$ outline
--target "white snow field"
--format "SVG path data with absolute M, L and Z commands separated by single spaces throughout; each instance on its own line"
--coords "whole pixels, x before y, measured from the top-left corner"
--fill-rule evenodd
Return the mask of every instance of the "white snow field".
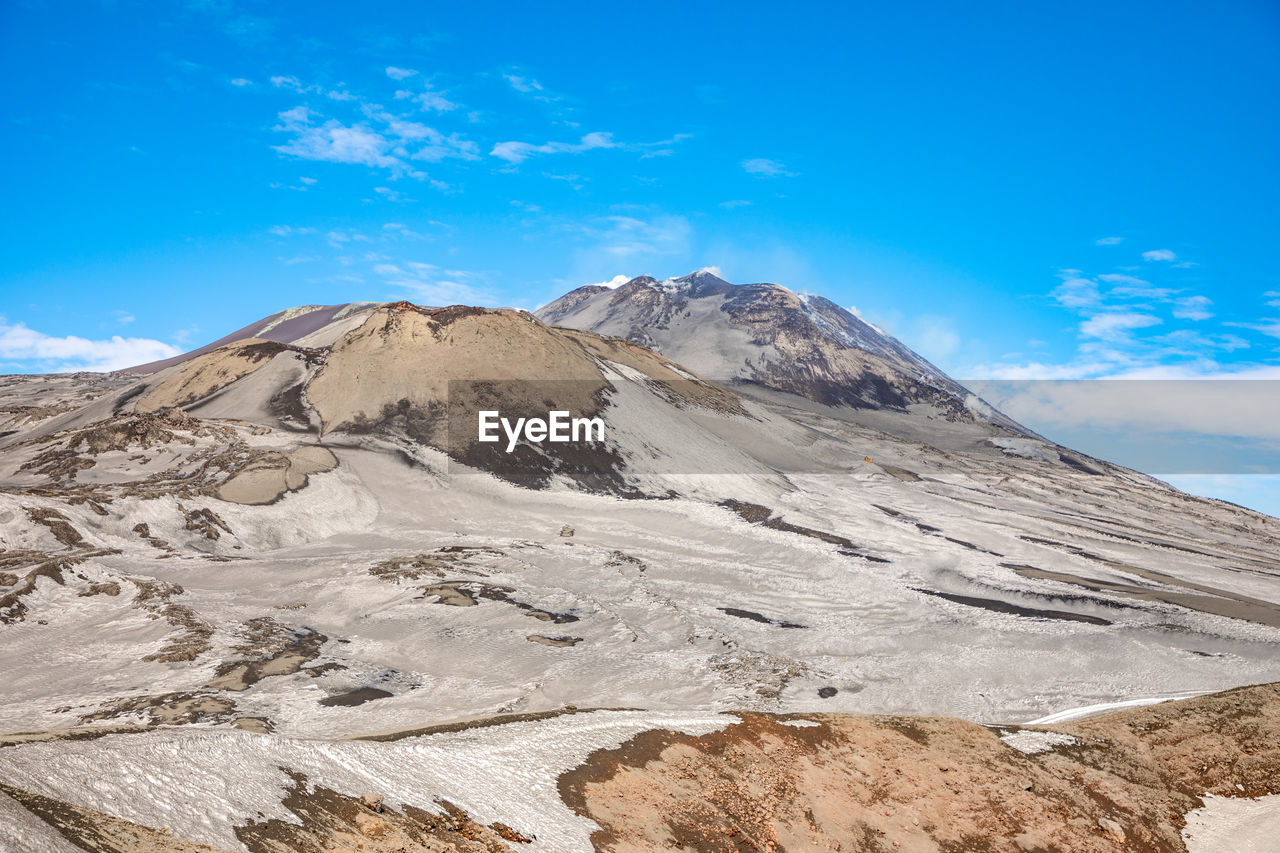
M 1205 795 L 1205 806 L 1188 813 L 1183 835 L 1189 853 L 1269 853 L 1276 850 L 1280 839 L 1280 794 L 1251 799 Z

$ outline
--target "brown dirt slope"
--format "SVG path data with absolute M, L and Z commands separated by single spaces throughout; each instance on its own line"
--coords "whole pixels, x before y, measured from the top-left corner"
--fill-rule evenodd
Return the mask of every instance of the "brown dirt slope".
M 307 352 L 283 343 L 253 338 L 231 343 L 186 362 L 176 373 L 145 393 L 135 404 L 134 412 L 147 413 L 171 407 L 182 407 L 208 396 L 251 373 L 282 352 L 295 351 L 305 358 Z
M 796 728 L 783 717 L 745 714 L 741 723 L 699 738 L 660 730 L 643 733 L 616 750 L 598 751 L 585 765 L 561 777 L 560 791 L 568 804 L 603 827 L 592 837 L 597 849 L 611 851 L 686 850 L 711 851 L 851 850 L 866 851 L 1183 851 L 1183 814 L 1201 805 L 1200 793 L 1255 796 L 1280 792 L 1280 684 L 1237 689 L 1197 699 L 1102 716 L 1051 729 L 1074 736 L 1077 742 L 1028 756 L 1001 742 L 998 731 L 955 719 L 809 714 L 793 717 L 811 722 Z
M 308 384 L 308 399 L 321 417 L 325 434 L 335 429 L 368 430 L 399 416 L 409 421 L 407 432 L 440 448 L 445 445 L 443 413 L 449 399 L 449 380 L 491 382 L 545 380 L 571 380 L 560 403 L 576 413 L 596 410 L 596 394 L 606 387 L 597 365 L 578 345 L 529 316 L 515 311 L 456 307 L 432 310 L 399 303 L 374 311 L 364 324 L 335 343 L 321 368 Z M 511 401 L 510 411 L 529 409 L 526 401 Z

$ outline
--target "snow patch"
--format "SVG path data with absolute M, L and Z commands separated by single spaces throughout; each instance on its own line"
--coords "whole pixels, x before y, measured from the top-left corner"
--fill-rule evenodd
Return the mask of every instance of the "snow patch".
M 258 333 L 259 336 L 269 330 L 289 320 L 314 312 L 323 308 L 325 306 L 315 305 L 305 305 L 303 306 L 296 306 L 282 311 L 276 318 L 261 329 Z
M 1058 747 L 1071 745 L 1078 743 L 1076 739 L 1069 735 L 1053 732 L 1047 732 L 1024 730 L 1019 730 L 1000 735 L 1000 739 L 1009 746 L 1025 754 L 1035 754 L 1052 750 Z
M 1190 691 L 1190 692 L 1169 696 L 1143 698 L 1095 704 L 1068 709 L 1041 717 L 1027 722 L 1022 725 L 1050 725 L 1114 710 L 1142 707 L 1170 701 L 1185 699 L 1207 694 L 1214 691 Z
M 1273 795 L 1252 799 L 1224 797 L 1208 794 L 1203 796 L 1204 806 L 1188 813 L 1182 835 L 1189 853 L 1262 853 L 1275 850 L 1276 840 L 1280 835 L 1280 795 Z
M 1005 455 L 1041 461 L 1052 461 L 1050 456 L 1045 452 L 1043 443 L 1026 439 L 1008 438 L 990 438 L 985 442 L 991 446 L 1000 449 Z M 976 410 L 980 414 L 987 416 L 994 411 L 982 404 L 986 411 Z M 977 400 L 982 403 L 978 398 L 971 396 L 969 400 Z
M 332 319 L 336 321 L 356 312 L 361 311 L 369 307 L 381 304 L 382 303 L 365 301 L 363 302 L 354 302 L 347 305 L 334 314 Z

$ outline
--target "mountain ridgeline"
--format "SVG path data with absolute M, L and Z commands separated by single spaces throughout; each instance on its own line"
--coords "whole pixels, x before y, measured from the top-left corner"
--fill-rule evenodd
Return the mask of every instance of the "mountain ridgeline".
M 933 409 L 949 420 L 988 423 L 1025 436 L 1027 430 L 988 406 L 904 344 L 824 297 L 798 294 L 776 284 L 733 285 L 704 269 L 679 278 L 662 281 L 640 275 L 615 289 L 597 285 L 578 288 L 535 312 L 547 323 L 627 338 L 723 384 L 761 387 L 800 396 L 825 405 L 904 412 L 918 404 Z
M 124 371 L 120 390 L 77 412 L 43 422 L 37 433 L 78 428 L 103 415 L 135 418 L 175 408 L 201 419 L 236 419 L 333 443 L 389 440 L 412 455 L 435 449 L 467 470 L 482 470 L 527 487 L 544 488 L 559 478 L 588 491 L 635 497 L 669 494 L 668 474 L 771 474 L 800 470 L 839 470 L 865 454 L 823 445 L 833 434 L 796 420 L 802 410 L 852 421 L 870 418 L 869 426 L 927 442 L 955 442 L 1000 456 L 1004 443 L 1040 439 L 990 407 L 900 342 L 821 296 L 803 296 L 773 284 L 733 285 L 705 270 L 675 279 L 636 278 L 617 288 L 580 287 L 535 313 L 459 306 L 429 308 L 406 302 L 300 306 L 276 313 L 191 353 Z M 504 417 L 536 419 L 560 409 L 605 423 L 605 439 L 589 442 L 522 441 L 515 447 L 477 440 L 478 412 L 499 411 Z M 1046 457 L 1103 471 L 1107 467 L 1055 446 Z

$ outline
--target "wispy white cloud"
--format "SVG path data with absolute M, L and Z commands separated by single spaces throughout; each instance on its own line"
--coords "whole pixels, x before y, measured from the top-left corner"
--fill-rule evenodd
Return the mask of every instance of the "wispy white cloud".
M 445 269 L 433 264 L 414 261 L 400 261 L 395 263 L 382 263 L 374 265 L 372 270 L 386 285 L 403 290 L 412 300 L 420 304 L 439 306 L 462 303 L 469 304 L 484 304 L 492 302 L 492 296 L 483 290 L 483 275 L 469 271 L 453 269 Z
M 536 155 L 557 154 L 578 154 L 593 150 L 617 150 L 641 153 L 643 157 L 664 156 L 672 153 L 670 146 L 689 138 L 689 134 L 677 134 L 667 139 L 654 142 L 619 142 L 610 132 L 593 132 L 585 135 L 577 142 L 562 142 L 554 141 L 538 144 L 519 141 L 507 141 L 498 143 L 490 150 L 490 155 L 517 165 Z
M 613 289 L 619 287 L 635 277 L 623 274 L 617 274 L 608 280 L 592 283 L 583 286 L 589 286 L 596 287 L 601 286 Z
M 719 203 L 719 207 L 730 210 L 753 205 L 753 202 L 749 200 L 734 199 L 725 201 Z
M 1150 285 L 1150 282 L 1127 274 L 1117 273 L 1109 273 L 1096 276 L 1099 280 L 1114 284 L 1120 284 L 1143 287 Z
M 388 187 L 381 186 L 374 188 L 374 192 L 381 197 L 388 201 L 399 203 L 406 203 L 415 201 L 402 192 Z
M 1229 322 L 1224 325 L 1248 329 L 1273 337 L 1280 338 L 1280 318 L 1270 318 L 1257 322 Z
M 335 248 L 345 248 L 346 244 L 354 242 L 367 243 L 371 242 L 371 238 L 364 234 L 353 230 L 343 230 L 335 229 L 328 232 L 325 238 L 330 245 Z
M 611 216 L 606 219 L 606 227 L 598 234 L 600 250 L 616 258 L 632 258 L 640 256 L 657 256 L 687 253 L 692 232 L 691 224 L 683 216 L 661 215 L 648 219 L 625 216 Z
M 578 143 L 558 142 L 549 142 L 538 145 L 517 141 L 500 142 L 493 147 L 489 154 L 517 165 L 535 154 L 580 153 L 591 150 L 616 148 L 620 145 L 614 140 L 612 133 L 594 132 L 584 135 Z
M 1173 310 L 1173 316 L 1177 318 L 1198 321 L 1209 319 L 1215 315 L 1208 309 L 1212 302 L 1209 298 L 1201 295 L 1194 295 L 1176 299 Z
M 1142 252 L 1142 258 L 1147 261 L 1172 261 L 1176 260 L 1177 256 L 1173 251 L 1166 249 L 1153 250 Z
M 1041 361 L 1017 363 L 1018 354 L 1011 354 L 998 361 L 967 368 L 969 376 L 1021 379 L 1074 379 L 1140 375 L 1174 369 L 1200 375 L 1227 370 L 1217 360 L 1224 355 L 1251 348 L 1248 338 L 1219 328 L 1188 328 L 1187 322 L 1199 324 L 1215 317 L 1211 298 L 1172 287 L 1164 287 L 1125 271 L 1090 276 L 1080 269 L 1059 270 L 1060 283 L 1050 294 L 1053 300 L 1080 317 L 1077 325 L 1078 339 L 1074 354 L 1064 363 L 1054 364 Z M 1222 324 L 1280 338 L 1280 319 L 1255 322 L 1228 322 Z M 1155 327 L 1174 326 L 1161 334 Z
M 247 87 L 253 85 L 252 81 L 246 78 L 238 77 L 230 80 L 230 85 L 237 87 Z
M 1127 340 L 1132 330 L 1158 325 L 1163 322 L 1160 318 L 1152 315 L 1133 312 L 1100 313 L 1082 322 L 1079 328 L 1080 334 L 1084 337 L 1114 342 L 1122 342 Z
M 1242 337 L 1232 334 L 1206 334 L 1193 329 L 1179 329 L 1168 333 L 1154 337 L 1152 340 L 1167 347 L 1170 353 L 1188 357 L 1197 357 L 1213 351 L 1231 352 L 1250 348 L 1250 343 Z
M 395 145 L 393 152 L 396 156 L 431 162 L 438 162 L 448 158 L 476 160 L 480 157 L 477 144 L 456 133 L 445 134 L 429 126 L 401 118 L 379 108 L 367 108 L 366 113 L 371 119 L 385 123 L 385 132 Z
M 456 109 L 458 105 L 437 92 L 429 89 L 421 92 L 416 92 L 409 90 L 396 90 L 394 97 L 398 100 L 408 100 L 418 104 L 423 111 L 429 111 L 444 112 Z
M 426 235 L 409 227 L 408 225 L 398 222 L 389 222 L 382 225 L 382 230 L 384 237 L 392 239 L 412 239 L 416 240 L 427 239 Z M 425 224 L 437 227 L 445 227 L 443 223 L 433 220 L 429 220 Z
M 1150 299 L 1166 301 L 1176 293 L 1175 289 L 1154 286 L 1149 281 L 1122 273 L 1098 274 L 1097 280 L 1113 285 L 1108 292 L 1108 296 L 1131 299 Z
M 270 188 L 275 189 L 287 189 L 292 191 L 303 192 L 307 191 L 318 182 L 317 179 L 309 177 L 299 177 L 299 184 L 288 184 L 280 182 L 273 182 L 269 184 Z
M 269 79 L 274 87 L 300 94 L 315 94 L 323 96 L 335 101 L 349 101 L 358 100 L 355 95 L 341 88 L 331 89 L 314 84 L 305 84 L 295 76 L 290 75 L 286 76 L 274 76 Z
M 268 233 L 280 237 L 286 237 L 306 235 L 316 233 L 316 229 L 312 227 L 306 227 L 283 225 L 274 225 L 267 229 Z
M 507 73 L 502 76 L 514 90 L 526 94 L 531 94 L 543 92 L 544 88 L 540 82 L 533 78 L 511 73 Z
M 418 74 L 417 70 L 403 68 L 392 66 L 388 66 L 385 70 L 386 75 L 393 80 L 401 81 Z
M 123 369 L 178 355 L 182 351 L 173 345 L 154 339 L 113 336 L 108 339 L 93 340 L 75 336 L 51 336 L 29 328 L 23 323 L 10 324 L 0 316 L 0 362 L 6 371 L 51 372 L 61 373 L 83 371 L 104 372 Z
M 1075 309 L 1082 309 L 1098 305 L 1101 301 L 1101 295 L 1098 284 L 1093 280 L 1082 277 L 1079 270 L 1063 270 L 1059 273 L 1062 283 L 1050 295 L 1064 307 Z
M 1280 291 L 1268 291 L 1264 293 L 1264 298 L 1267 299 L 1266 305 L 1280 308 Z
M 1097 239 L 1094 243 L 1099 246 L 1112 246 L 1120 244 L 1124 241 L 1124 237 L 1114 236 L 1110 236 Z
M 426 125 L 402 119 L 384 111 L 368 110 L 369 117 L 383 126 L 376 129 L 364 123 L 345 124 L 335 119 L 319 121 L 323 117 L 303 105 L 280 113 L 275 130 L 293 135 L 289 142 L 273 147 L 282 154 L 308 160 L 364 165 L 389 170 L 394 177 L 408 176 L 425 181 L 427 175 L 409 164 L 413 160 L 436 162 L 451 157 L 469 159 L 478 157 L 475 144 L 456 134 L 446 135 Z
M 547 171 L 542 171 L 542 176 L 550 180 L 561 181 L 567 183 L 575 190 L 581 190 L 588 180 L 585 176 L 574 173 L 562 173 Z
M 747 173 L 759 177 L 792 177 L 796 175 L 783 164 L 775 160 L 764 158 L 753 158 L 742 161 L 741 166 Z
M 518 68 L 514 68 L 500 74 L 502 78 L 511 89 L 527 99 L 547 105 L 558 118 L 560 123 L 572 127 L 578 127 L 577 123 L 566 118 L 572 111 L 571 103 L 573 99 L 548 87 L 532 75 Z
M 360 125 L 347 126 L 336 120 L 329 120 L 320 125 L 312 124 L 314 113 L 305 107 L 300 106 L 279 114 L 280 124 L 274 129 L 294 134 L 294 138 L 287 143 L 274 147 L 279 152 L 302 159 L 357 164 L 389 169 L 398 173 L 408 171 L 406 164 L 391 153 L 396 144 L 382 134 Z

